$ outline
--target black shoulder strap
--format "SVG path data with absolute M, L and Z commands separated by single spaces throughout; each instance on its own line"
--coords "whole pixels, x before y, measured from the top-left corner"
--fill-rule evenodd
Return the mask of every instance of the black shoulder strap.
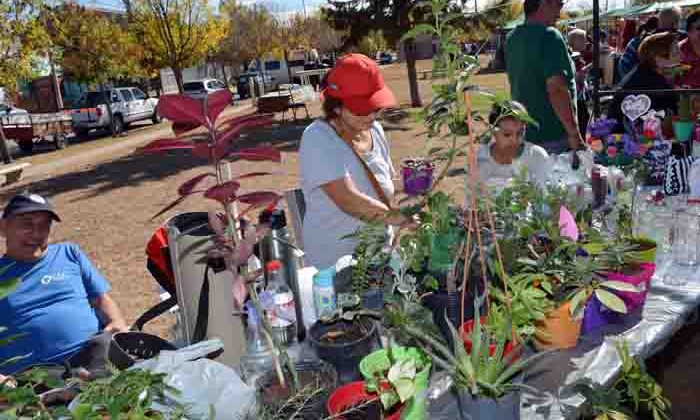
M 190 344 L 193 344 L 205 340 L 208 328 L 209 306 L 209 290 L 210 286 L 209 281 L 209 272 L 210 266 L 208 260 L 204 270 L 204 279 L 200 293 L 195 327 Z

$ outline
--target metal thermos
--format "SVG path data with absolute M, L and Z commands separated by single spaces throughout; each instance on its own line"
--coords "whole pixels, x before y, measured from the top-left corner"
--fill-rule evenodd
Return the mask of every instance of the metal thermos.
M 298 279 L 299 260 L 295 255 L 295 247 L 288 231 L 286 217 L 284 210 L 278 209 L 271 210 L 266 209 L 260 213 L 259 220 L 259 224 L 269 224 L 271 228 L 271 232 L 260 242 L 260 256 L 264 266 L 268 261 L 279 260 L 282 264 L 281 275 L 286 281 L 293 293 L 296 304 L 296 314 L 298 322 L 297 331 L 297 335 L 299 342 L 303 341 L 306 333 L 303 322 L 303 304 Z

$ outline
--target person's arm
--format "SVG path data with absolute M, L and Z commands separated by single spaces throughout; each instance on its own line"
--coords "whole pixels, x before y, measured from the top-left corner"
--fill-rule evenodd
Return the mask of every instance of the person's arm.
M 561 122 L 565 129 L 567 134 L 567 140 L 569 148 L 578 149 L 584 143 L 579 131 L 577 118 L 574 112 L 573 105 L 573 100 L 568 89 L 567 83 L 563 76 L 557 75 L 546 79 L 546 86 L 549 100 L 555 113 Z
M 349 215 L 360 220 L 369 221 L 382 219 L 388 224 L 399 225 L 407 221 L 403 216 L 397 215 L 389 215 L 389 209 L 384 203 L 365 194 L 360 191 L 349 176 L 331 181 L 321 186 L 321 188 L 334 204 L 344 212 Z
M 129 330 L 128 326 L 119 308 L 114 300 L 108 295 L 108 294 L 104 294 L 90 300 L 91 305 L 103 315 L 106 326 L 105 326 L 104 331 L 112 333 L 125 332 Z

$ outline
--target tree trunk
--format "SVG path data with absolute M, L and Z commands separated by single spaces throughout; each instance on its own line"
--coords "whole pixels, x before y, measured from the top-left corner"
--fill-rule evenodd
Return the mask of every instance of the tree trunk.
M 226 70 L 226 66 L 224 62 L 220 62 L 220 66 L 221 68 L 222 74 L 226 88 L 230 90 L 230 85 L 228 76 Z
M 179 94 L 184 94 L 182 69 L 178 67 L 174 66 L 172 66 L 173 73 L 175 77 L 178 88 Z
M 4 130 L 1 123 L 0 124 L 0 154 L 2 157 L 4 164 L 8 164 L 12 162 L 12 158 L 10 155 L 9 150 L 7 146 L 7 140 L 5 136 Z
M 409 87 L 412 107 L 422 107 L 423 105 L 420 96 L 417 77 L 415 56 L 414 49 L 414 45 L 412 42 L 408 42 L 404 45 L 405 50 Z
M 291 67 L 290 69 L 288 56 L 288 52 L 285 48 L 284 52 L 284 56 L 285 64 L 287 69 L 288 79 L 289 79 L 288 83 L 293 83 L 292 76 Z

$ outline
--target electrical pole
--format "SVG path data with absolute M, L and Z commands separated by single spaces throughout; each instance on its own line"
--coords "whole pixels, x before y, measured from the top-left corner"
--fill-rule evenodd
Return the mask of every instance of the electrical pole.
M 305 0 L 302 0 L 303 13 L 305 20 L 307 17 L 306 7 L 305 4 Z

